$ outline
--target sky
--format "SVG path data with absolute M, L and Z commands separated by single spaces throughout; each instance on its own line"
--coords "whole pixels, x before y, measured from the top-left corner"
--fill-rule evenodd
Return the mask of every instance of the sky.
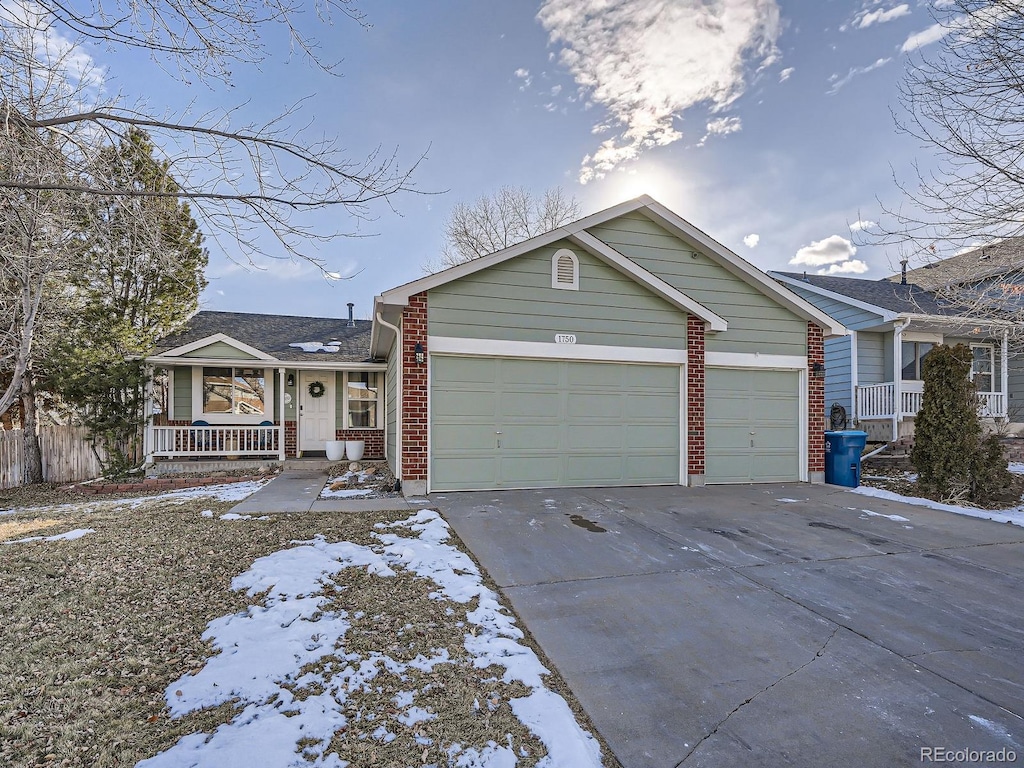
M 309 247 L 342 280 L 328 280 L 308 262 L 284 259 L 271 237 L 263 239 L 266 255 L 252 265 L 240 264 L 227 234 L 209 238 L 210 264 L 201 309 L 344 317 L 351 300 L 358 318 L 370 318 L 373 295 L 418 277 L 441 249 L 445 215 L 459 202 L 470 202 L 505 185 L 523 186 L 539 194 L 556 185 L 578 200 L 584 215 L 647 193 L 761 269 L 818 272 L 879 279 L 897 270 L 900 254 L 857 242 L 883 214 L 880 205 L 899 206 L 897 180 L 912 181 L 914 160 L 928 168 L 929 152 L 894 127 L 897 87 L 909 57 L 926 52 L 938 39 L 930 12 L 933 0 L 631 0 L 546 0 L 540 3 L 423 2 L 395 2 L 363 5 L 368 27 L 339 15 L 328 25 L 309 23 L 325 58 L 339 61 L 339 77 L 318 70 L 289 49 L 286 40 L 271 41 L 271 56 L 258 67 L 237 67 L 230 87 L 178 80 L 146 59 L 101 48 L 87 49 L 105 78 L 103 87 L 145 97 L 150 108 L 174 113 L 235 108 L 234 121 L 265 120 L 303 99 L 296 121 L 314 134 L 335 137 L 356 160 L 379 147 L 406 168 L 416 164 L 412 180 L 417 190 L 372 207 L 370 221 L 353 220 L 337 210 L 315 217 L 316 226 L 358 234 Z

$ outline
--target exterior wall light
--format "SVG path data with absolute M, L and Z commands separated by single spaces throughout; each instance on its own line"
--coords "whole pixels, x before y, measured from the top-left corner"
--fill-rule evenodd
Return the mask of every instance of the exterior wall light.
M 423 365 L 425 362 L 425 352 L 422 343 L 417 342 L 414 349 L 415 355 L 415 361 L 417 365 Z
M 291 387 L 295 386 L 295 379 L 294 374 L 288 373 L 286 381 L 286 386 Z
M 820 362 L 814 362 L 811 367 L 811 371 L 814 378 L 819 378 L 817 379 L 825 378 L 825 374 L 826 370 L 824 364 Z

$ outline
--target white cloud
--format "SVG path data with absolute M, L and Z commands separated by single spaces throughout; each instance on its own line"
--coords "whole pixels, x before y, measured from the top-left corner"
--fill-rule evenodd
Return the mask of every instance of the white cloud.
M 904 42 L 901 47 L 901 52 L 905 53 L 913 51 L 940 40 L 948 34 L 951 30 L 947 27 L 940 24 L 934 24 L 924 30 L 910 35 Z
M 866 220 L 858 220 L 849 225 L 850 230 L 853 232 L 863 231 L 877 226 L 877 222 Z
M 908 4 L 904 3 L 889 9 L 879 9 L 872 11 L 864 11 L 858 14 L 854 21 L 854 25 L 861 30 L 877 23 L 885 23 L 910 14 L 910 8 Z
M 697 146 L 703 146 L 710 137 L 716 135 L 726 135 L 740 131 L 742 128 L 742 123 L 740 119 L 736 117 L 727 117 L 725 118 L 716 118 L 707 122 L 706 127 L 706 132 L 702 138 L 697 142 Z
M 868 271 L 869 267 L 865 262 L 859 259 L 854 259 L 835 264 L 831 264 L 827 269 L 818 270 L 817 274 L 824 275 L 847 274 L 862 274 Z
M 775 44 L 780 32 L 779 9 L 776 0 L 678 0 L 669 4 L 659 0 L 635 0 L 629 3 L 610 3 L 605 0 L 545 0 L 537 17 L 548 32 L 551 43 L 560 47 L 558 59 L 593 103 L 605 108 L 618 133 L 584 157 L 579 176 L 581 184 L 599 178 L 651 148 L 671 144 L 683 136 L 674 126 L 681 113 L 697 104 L 707 104 L 714 113 L 728 106 L 744 92 L 747 66 L 762 64 L 776 56 Z
M 833 84 L 828 93 L 834 94 L 856 77 L 879 68 L 893 60 L 891 58 L 880 58 L 873 63 L 864 67 L 857 67 L 850 69 L 848 73 L 844 77 L 840 78 L 837 74 L 833 74 L 828 80 Z
M 742 241 L 747 247 L 753 249 L 758 245 L 760 238 L 759 234 L 753 233 L 743 237 Z
M 804 265 L 814 267 L 840 263 L 852 259 L 858 250 L 848 239 L 838 235 L 832 235 L 821 240 L 812 242 L 809 246 L 805 246 L 799 249 L 793 259 L 789 263 L 795 265 Z
M 787 81 L 791 76 L 796 69 L 793 67 L 789 67 L 782 70 L 779 74 L 779 82 L 781 83 Z
M 515 70 L 514 75 L 521 79 L 525 79 L 529 78 L 529 70 L 520 67 Z
M 4 41 L 5 47 L 31 47 L 35 66 L 41 70 L 54 72 L 61 77 L 66 91 L 71 92 L 81 88 L 94 92 L 102 91 L 106 76 L 106 68 L 98 66 L 84 47 L 57 32 L 49 25 L 50 14 L 36 3 L 28 1 L 0 4 L 0 36 Z

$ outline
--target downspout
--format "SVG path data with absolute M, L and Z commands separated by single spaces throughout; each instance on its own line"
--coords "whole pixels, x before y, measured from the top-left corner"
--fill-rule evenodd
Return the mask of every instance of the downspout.
M 902 335 L 912 320 L 908 318 L 894 323 L 894 351 L 893 355 L 894 367 L 894 382 L 893 395 L 894 393 L 892 424 L 892 441 L 895 442 L 898 438 L 898 426 L 902 419 L 902 394 L 901 390 L 902 374 Z
M 1008 353 L 1009 355 L 1008 341 L 1009 329 L 1004 328 L 1001 343 L 1001 390 L 1002 394 L 1005 423 L 1009 423 L 1010 419 L 1009 408 L 1008 375 Z
M 278 429 L 279 455 L 279 460 L 283 463 L 286 459 L 285 436 L 286 432 L 285 427 L 285 415 L 286 375 L 285 368 L 281 366 L 278 370 L 279 393 L 278 394 L 280 423 Z
M 403 358 L 404 354 L 402 333 L 401 328 L 384 320 L 381 312 L 377 312 L 375 316 L 377 321 L 386 327 L 394 331 L 396 335 L 398 356 L 396 368 L 396 423 L 395 427 L 396 437 L 396 451 L 395 474 L 396 480 L 402 480 L 402 427 L 403 415 L 402 402 L 403 380 Z M 385 452 L 387 443 L 385 432 Z

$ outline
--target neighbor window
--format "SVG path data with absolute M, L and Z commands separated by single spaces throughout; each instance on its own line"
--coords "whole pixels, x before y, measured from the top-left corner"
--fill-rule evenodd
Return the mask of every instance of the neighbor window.
M 379 385 L 378 378 L 379 374 L 374 372 L 348 372 L 347 377 L 347 428 L 377 428 L 378 395 Z
M 933 348 L 934 344 L 930 342 L 903 341 L 902 346 L 902 380 L 921 380 L 923 360 Z
M 994 392 L 994 347 L 990 345 L 971 345 L 972 357 L 971 378 L 978 392 Z
M 260 415 L 265 413 L 265 386 L 264 369 L 217 367 L 204 367 L 202 380 L 203 402 L 203 412 L 209 414 L 235 414 Z

